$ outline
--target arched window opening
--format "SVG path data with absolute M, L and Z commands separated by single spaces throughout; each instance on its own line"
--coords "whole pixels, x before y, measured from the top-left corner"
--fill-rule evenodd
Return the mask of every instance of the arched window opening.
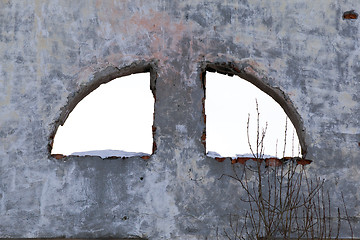
M 152 154 L 153 141 L 152 134 L 152 129 L 154 109 L 154 97 L 150 88 L 150 73 L 140 73 L 117 78 L 105 84 L 101 85 L 89 94 L 78 103 L 66 120 L 63 126 L 59 126 L 55 136 L 52 149 L 51 154 L 72 155 L 85 156 L 83 155 L 98 156 L 103 158 L 112 157 L 120 157 L 143 156 Z
M 213 157 L 231 157 L 251 155 L 250 144 L 252 148 L 252 151 L 256 153 L 257 139 L 261 140 L 262 129 L 266 130 L 263 147 L 263 153 L 265 157 L 290 157 L 301 156 L 302 151 L 297 133 L 292 123 L 288 118 L 282 107 L 270 96 L 251 83 L 237 76 L 232 77 L 222 74 L 210 72 L 206 72 L 205 93 L 206 135 L 206 151 L 208 156 Z M 258 138 L 257 126 L 258 112 L 259 114 L 259 131 L 260 138 Z

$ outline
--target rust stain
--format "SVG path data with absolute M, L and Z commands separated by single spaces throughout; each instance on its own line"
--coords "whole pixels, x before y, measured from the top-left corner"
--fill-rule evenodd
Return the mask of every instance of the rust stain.
M 141 156 L 142 159 L 146 160 L 150 159 L 150 156 L 146 155 L 147 156 Z
M 153 152 L 154 154 L 157 149 L 157 145 L 155 141 L 153 141 L 152 153 Z
M 283 161 L 277 158 L 269 158 L 265 159 L 265 162 L 266 166 L 277 167 L 277 166 L 281 166 L 283 163 Z
M 130 17 L 127 8 L 121 8 L 118 6 L 107 6 L 103 9 L 111 9 L 110 14 L 101 14 L 102 21 L 110 23 L 110 27 L 113 32 L 123 32 L 125 36 L 135 36 L 138 38 L 142 37 L 144 40 L 149 41 L 154 57 L 162 59 L 162 58 L 166 58 L 162 53 L 164 48 L 169 49 L 176 49 L 177 44 L 184 36 L 184 34 L 189 24 L 186 24 L 181 21 L 175 21 L 167 12 L 150 9 L 147 13 L 139 12 L 134 12 Z M 167 36 L 172 36 L 172 42 L 167 41 Z M 126 16 L 122 18 L 118 16 Z M 168 46 L 169 43 L 173 46 Z
M 203 143 L 205 147 L 206 141 L 206 133 L 204 129 L 202 136 L 201 135 L 201 139 L 202 145 Z
M 215 157 L 215 161 L 216 160 L 219 162 L 224 162 L 226 158 L 227 157 Z
M 158 12 L 151 9 L 150 10 L 148 15 L 138 14 L 133 14 L 129 21 L 129 26 L 134 26 L 133 31 L 139 32 L 140 31 L 144 31 L 151 33 L 157 33 L 151 35 L 152 41 L 153 46 L 160 47 L 162 48 L 165 40 L 163 34 L 170 35 L 175 39 L 180 40 L 184 35 L 186 28 L 185 24 L 182 21 L 178 22 L 174 22 L 172 18 L 167 13 L 163 12 Z
M 151 9 L 150 8 L 149 15 L 137 14 L 132 15 L 132 16 L 129 21 L 130 26 L 131 26 L 138 29 L 134 29 L 138 31 L 140 27 L 147 30 L 151 32 L 159 32 L 163 29 L 161 29 L 164 24 L 169 24 L 170 20 L 171 20 L 167 13 L 161 12 L 156 12 Z
M 67 157 L 65 155 L 61 154 L 52 154 L 51 156 L 58 160 Z
M 299 159 L 295 162 L 297 162 L 297 164 L 305 166 L 306 165 L 311 164 L 312 160 L 304 159 Z
M 238 73 L 241 73 L 242 72 L 238 67 L 232 66 L 233 70 L 234 70 Z
M 156 95 L 156 91 L 153 91 L 154 102 L 156 103 L 157 99 Z M 158 77 L 157 74 L 155 79 L 159 78 Z
M 248 160 L 252 160 L 261 164 L 264 160 L 267 167 L 277 167 L 283 165 L 285 162 L 290 160 L 295 161 L 298 165 L 302 165 L 304 166 L 312 163 L 312 160 L 296 157 L 284 157 L 280 159 L 275 157 L 267 158 L 246 157 L 239 157 L 235 158 L 231 158 L 231 163 L 234 164 L 239 163 L 245 165 Z M 227 158 L 225 157 L 215 157 L 215 158 L 218 162 L 222 162 Z
M 343 18 L 344 19 L 356 19 L 358 18 L 358 14 L 353 10 L 345 12 L 344 11 Z
M 117 35 L 121 36 L 123 45 L 117 46 L 125 49 L 129 42 L 147 42 L 139 47 L 146 48 L 149 46 L 152 58 L 161 59 L 164 63 L 164 68 L 172 68 L 167 61 L 169 59 L 169 55 L 164 53 L 164 49 L 176 49 L 180 53 L 179 42 L 183 39 L 192 24 L 191 22 L 185 22 L 180 19 L 174 19 L 167 12 L 156 9 L 149 9 L 145 12 L 140 9 L 138 11 L 130 12 L 128 8 L 127 4 L 120 4 L 115 1 L 106 1 L 96 0 L 96 6 L 99 11 L 99 21 L 101 26 L 98 30 L 100 35 L 107 35 L 110 33 L 117 33 Z M 133 57 L 138 58 L 138 55 L 125 55 L 122 53 L 114 53 L 106 57 L 106 60 L 115 65 L 118 65 L 118 59 L 121 59 L 125 57 Z M 193 39 L 190 42 L 190 51 L 192 51 Z M 172 41 L 168 41 L 170 36 L 171 36 Z
M 245 157 L 240 157 L 232 159 L 232 163 L 237 163 L 244 164 L 249 160 L 253 158 Z

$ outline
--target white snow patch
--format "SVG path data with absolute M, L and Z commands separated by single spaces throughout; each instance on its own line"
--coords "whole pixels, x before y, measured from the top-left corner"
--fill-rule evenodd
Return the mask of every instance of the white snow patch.
M 241 157 L 245 157 L 254 158 L 254 155 L 250 153 L 245 153 L 247 154 L 237 154 L 234 156 L 226 156 L 233 159 L 236 158 Z M 208 151 L 207 154 L 208 157 L 216 158 L 217 157 L 225 157 L 214 151 Z M 261 158 L 274 158 L 274 156 L 270 155 L 265 155 L 261 156 Z
M 207 154 L 208 157 L 216 158 L 217 157 L 222 157 L 220 154 L 214 151 L 208 151 Z
M 109 149 L 105 150 L 96 150 L 80 152 L 75 152 L 70 155 L 83 156 L 100 156 L 101 158 L 114 157 L 125 157 L 144 156 L 148 156 L 150 155 L 145 153 L 139 152 L 129 152 L 121 150 L 114 150 Z
M 254 155 L 250 153 L 246 153 L 248 154 L 236 154 L 236 157 L 231 157 L 234 158 L 241 157 L 245 157 L 254 158 Z M 271 155 L 267 155 L 266 154 L 259 156 L 263 159 L 270 158 L 275 158 L 275 156 Z

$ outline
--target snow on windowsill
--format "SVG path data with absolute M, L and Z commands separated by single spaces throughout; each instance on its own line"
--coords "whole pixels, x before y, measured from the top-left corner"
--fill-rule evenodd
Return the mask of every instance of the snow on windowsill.
M 151 155 L 146 153 L 140 152 L 129 152 L 121 150 L 114 150 L 109 149 L 105 150 L 96 150 L 79 152 L 75 152 L 70 155 L 77 156 L 98 156 L 102 158 L 106 158 L 115 157 L 123 158 L 136 157 L 134 156 L 140 157 L 149 156 Z
M 234 159 L 237 158 L 242 157 L 246 158 L 246 157 L 250 158 L 254 158 L 254 155 L 250 153 L 246 153 L 248 154 L 236 154 L 235 156 L 227 157 L 226 158 L 228 158 Z M 207 154 L 208 157 L 215 158 L 224 158 L 225 157 L 214 151 L 208 151 Z M 262 158 L 274 158 L 274 156 L 268 155 L 263 155 Z

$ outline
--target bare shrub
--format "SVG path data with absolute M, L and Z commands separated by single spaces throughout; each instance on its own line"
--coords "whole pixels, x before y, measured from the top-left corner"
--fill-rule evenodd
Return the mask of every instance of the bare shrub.
M 247 124 L 247 131 L 249 148 L 253 156 L 252 161 L 249 161 L 242 165 L 233 165 L 233 175 L 222 175 L 229 177 L 237 182 L 244 193 L 240 200 L 246 204 L 246 208 L 242 214 L 230 215 L 230 230 L 223 232 L 228 239 L 272 239 L 276 238 L 281 239 L 338 239 L 341 223 L 340 208 L 337 208 L 337 212 L 332 212 L 329 192 L 324 190 L 324 180 L 317 178 L 309 177 L 306 170 L 307 165 L 298 164 L 306 160 L 296 157 L 284 157 L 285 151 L 284 149 L 282 159 L 272 158 L 264 159 L 264 139 L 266 135 L 267 124 L 260 131 L 260 115 L 257 101 L 256 103 L 257 121 L 256 146 L 251 146 L 249 129 L 250 121 L 250 115 Z M 349 220 L 344 200 L 343 201 L 347 218 Z M 285 126 L 285 141 L 286 143 L 287 126 Z M 352 232 L 350 221 L 348 221 L 351 231 Z

